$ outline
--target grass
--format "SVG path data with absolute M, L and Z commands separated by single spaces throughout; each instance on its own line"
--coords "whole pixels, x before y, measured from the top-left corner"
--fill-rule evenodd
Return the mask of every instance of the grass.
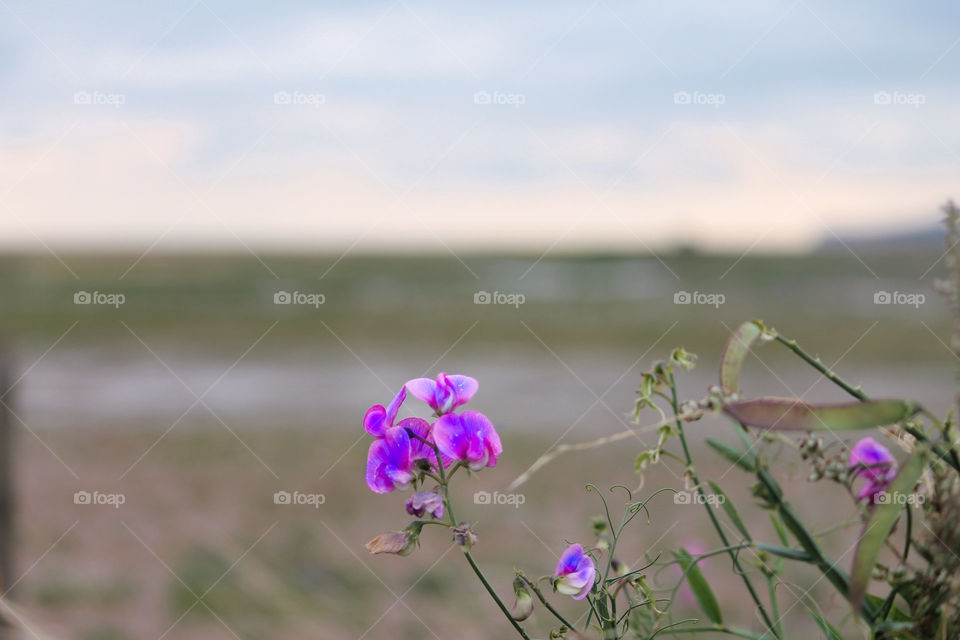
M 683 253 L 660 256 L 547 257 L 534 265 L 537 256 L 468 257 L 465 266 L 452 257 L 389 258 L 385 257 L 263 256 L 276 278 L 253 256 L 148 256 L 123 276 L 137 257 L 129 255 L 64 257 L 79 280 L 51 258 L 36 255 L 8 256 L 0 265 L 0 293 L 5 303 L 0 329 L 11 341 L 48 345 L 79 319 L 70 337 L 74 344 L 105 345 L 122 320 L 139 333 L 177 344 L 189 339 L 196 348 L 214 350 L 234 337 L 244 341 L 279 320 L 282 325 L 272 344 L 293 347 L 314 336 L 326 324 L 348 343 L 395 345 L 400 342 L 410 349 L 451 343 L 476 323 L 470 334 L 476 342 L 527 343 L 531 337 L 518 318 L 552 342 L 591 350 L 650 343 L 677 319 L 676 335 L 692 350 L 711 347 L 724 337 L 723 323 L 730 324 L 752 316 L 763 316 L 802 338 L 817 335 L 819 348 L 844 350 L 869 321 L 880 318 L 867 353 L 877 361 L 895 361 L 907 352 L 897 336 L 916 327 L 920 318 L 935 330 L 946 330 L 944 307 L 921 277 L 939 256 L 935 248 L 921 251 L 872 255 L 829 252 L 806 256 L 720 256 Z M 928 300 L 921 308 L 872 305 L 876 290 L 923 292 Z M 473 305 L 473 294 L 479 290 L 524 293 L 527 302 L 520 308 Z M 723 293 L 727 302 L 719 308 L 673 305 L 673 294 L 679 290 Z M 277 290 L 324 293 L 326 301 L 321 308 L 273 305 Z M 72 304 L 77 290 L 123 293 L 127 301 L 119 308 Z M 909 349 L 919 361 L 942 357 L 942 345 L 923 339 Z

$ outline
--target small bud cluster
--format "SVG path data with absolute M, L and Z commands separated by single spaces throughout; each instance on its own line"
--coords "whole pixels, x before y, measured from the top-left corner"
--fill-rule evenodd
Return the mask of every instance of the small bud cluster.
M 846 483 L 849 478 L 849 468 L 845 449 L 835 455 L 829 456 L 826 451 L 822 437 L 810 434 L 801 438 L 797 444 L 800 455 L 803 460 L 809 462 L 811 466 L 811 472 L 807 481 L 815 482 L 825 479 L 840 483 Z
M 719 411 L 727 404 L 735 402 L 739 399 L 739 395 L 735 393 L 729 394 L 724 394 L 721 388 L 717 385 L 711 385 L 708 389 L 708 396 L 699 400 L 688 400 L 683 402 L 680 406 L 679 417 L 686 422 L 693 422 L 699 420 L 708 412 L 715 412 Z
M 674 372 L 674 367 L 687 371 L 691 370 L 695 367 L 697 359 L 696 355 L 678 347 L 672 351 L 668 360 L 655 361 L 650 370 L 641 374 L 641 384 L 637 391 L 638 398 L 636 402 L 635 413 L 636 418 L 645 407 L 654 408 L 655 406 L 653 398 L 656 392 L 665 390 L 670 386 L 670 382 Z

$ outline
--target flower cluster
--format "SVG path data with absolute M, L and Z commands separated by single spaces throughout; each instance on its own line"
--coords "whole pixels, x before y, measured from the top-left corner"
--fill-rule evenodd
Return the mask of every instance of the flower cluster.
M 387 407 L 377 404 L 370 407 L 363 418 L 363 427 L 374 439 L 368 450 L 366 478 L 369 488 L 376 493 L 388 493 L 413 486 L 415 491 L 405 502 L 406 512 L 417 519 L 402 531 L 384 533 L 367 544 L 368 551 L 375 554 L 408 555 L 419 543 L 420 532 L 426 522 L 420 519 L 428 516 L 437 521 L 448 515 L 454 541 L 467 553 L 477 540 L 468 522 L 456 522 L 447 501 L 446 487 L 455 469 L 444 473 L 454 465 L 474 471 L 495 466 L 503 449 L 499 436 L 490 420 L 480 412 L 468 410 L 456 413 L 456 409 L 469 402 L 480 386 L 475 379 L 467 376 L 440 373 L 436 379 L 418 378 L 407 381 Z M 573 544 L 563 553 L 550 580 L 555 591 L 582 601 L 594 587 L 597 576 L 595 561 L 579 544 Z M 409 393 L 433 409 L 432 422 L 418 416 L 397 420 L 399 411 Z M 531 613 L 533 606 L 523 580 L 515 586 L 520 609 L 527 610 L 520 620 Z M 437 482 L 437 486 L 425 491 L 423 484 L 429 477 Z
M 419 378 L 407 381 L 387 408 L 378 404 L 370 407 L 363 419 L 364 429 L 375 438 L 368 451 L 366 481 L 371 490 L 377 493 L 387 493 L 410 486 L 419 470 L 427 471 L 460 463 L 475 471 L 485 467 L 494 467 L 502 450 L 501 441 L 491 421 L 478 411 L 465 411 L 459 414 L 453 411 L 468 402 L 478 389 L 478 382 L 469 376 L 440 373 L 436 379 Z M 427 512 L 439 519 L 443 513 L 443 500 L 437 493 L 416 493 L 407 503 L 408 513 L 421 515 Z M 435 420 L 432 424 L 423 418 L 413 417 L 396 421 L 397 415 L 408 393 L 433 408 Z

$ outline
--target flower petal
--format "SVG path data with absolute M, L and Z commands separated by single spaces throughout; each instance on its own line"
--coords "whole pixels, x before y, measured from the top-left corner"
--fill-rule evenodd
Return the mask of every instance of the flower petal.
M 398 411 L 405 399 L 407 391 L 405 386 L 401 388 L 399 392 L 391 402 L 386 409 L 386 419 L 389 426 L 393 426 Z
M 412 417 L 406 418 L 397 423 L 397 427 L 402 428 L 418 437 L 411 437 L 411 461 L 415 461 L 423 458 L 432 464 L 436 464 L 436 456 L 431 446 L 424 443 L 421 439 L 430 441 L 431 424 L 422 418 Z
M 366 470 L 366 481 L 370 489 L 376 493 L 388 493 L 394 490 L 394 484 L 389 479 L 383 471 L 389 460 L 389 447 L 383 439 L 377 439 L 369 446 Z
M 397 488 L 406 486 L 413 479 L 410 438 L 405 430 L 399 427 L 386 429 L 384 436 L 371 443 L 368 453 L 366 472 L 366 481 L 371 490 L 377 493 L 389 493 Z
M 426 403 L 436 410 L 436 394 L 437 386 L 435 381 L 427 378 L 418 378 L 407 381 L 404 385 L 408 392 L 421 401 Z
M 459 417 L 464 430 L 469 437 L 468 443 L 467 460 L 477 469 L 484 466 L 490 467 L 495 466 L 498 457 L 502 450 L 502 445 L 499 437 L 491 421 L 484 414 L 474 411 L 465 411 Z
M 469 447 L 469 435 L 464 428 L 460 417 L 455 414 L 447 414 L 440 417 L 433 425 L 432 434 L 436 444 L 443 455 L 454 460 L 465 460 Z
M 381 405 L 374 405 L 369 408 L 364 417 L 363 421 L 363 425 L 366 431 L 371 435 L 375 437 L 382 437 L 387 427 L 386 420 L 386 409 Z
M 849 466 L 855 469 L 855 474 L 859 477 L 865 477 L 876 481 L 887 475 L 890 470 L 895 468 L 896 461 L 886 448 L 870 437 L 866 437 L 857 442 L 851 450 L 849 458 Z
M 478 390 L 479 384 L 477 380 L 471 377 L 460 375 L 448 375 L 447 379 L 452 386 L 454 393 L 453 407 L 455 408 L 468 402 Z
M 387 429 L 383 438 L 389 447 L 390 455 L 390 464 L 400 470 L 408 472 L 412 465 L 410 438 L 405 429 L 400 427 L 393 427 Z
M 589 593 L 593 587 L 596 571 L 591 561 L 589 568 L 589 574 L 585 579 L 584 585 L 578 593 L 572 596 L 574 600 L 583 600 Z
M 556 567 L 555 575 L 561 577 L 573 573 L 577 570 L 580 561 L 584 556 L 583 547 L 579 544 L 575 544 L 569 546 L 563 553 L 560 558 Z

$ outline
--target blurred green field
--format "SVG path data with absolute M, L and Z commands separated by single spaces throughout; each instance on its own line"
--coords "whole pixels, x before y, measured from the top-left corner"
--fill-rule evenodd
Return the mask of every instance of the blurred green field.
M 835 250 L 800 256 L 707 255 L 685 252 L 655 256 L 516 256 L 418 257 L 231 255 L 165 255 L 61 256 L 64 264 L 47 255 L 7 255 L 0 263 L 0 294 L 4 302 L 1 329 L 11 340 L 47 345 L 78 319 L 74 339 L 95 344 L 113 335 L 118 320 L 171 341 L 194 340 L 193 348 L 217 350 L 232 336 L 243 337 L 278 319 L 284 328 L 276 338 L 293 345 L 318 333 L 318 320 L 328 324 L 346 341 L 413 349 L 451 343 L 476 322 L 471 334 L 475 342 L 526 343 L 530 339 L 519 318 L 557 343 L 589 349 L 647 344 L 676 320 L 675 337 L 695 351 L 713 347 L 728 333 L 723 325 L 758 316 L 802 339 L 816 336 L 818 349 L 843 351 L 874 319 L 879 322 L 856 357 L 878 361 L 942 359 L 943 349 L 933 340 L 902 340 L 924 322 L 937 332 L 948 327 L 944 303 L 931 291 L 930 280 L 941 270 L 939 246 L 921 245 L 910 250 L 878 252 Z M 326 299 L 322 307 L 273 305 L 275 291 L 321 292 Z M 127 300 L 120 308 L 72 304 L 75 291 L 122 293 Z M 927 300 L 919 307 L 872 304 L 876 291 L 923 293 Z M 522 307 L 472 304 L 476 291 L 524 294 Z M 723 294 L 726 302 L 719 307 L 673 304 L 677 291 Z

